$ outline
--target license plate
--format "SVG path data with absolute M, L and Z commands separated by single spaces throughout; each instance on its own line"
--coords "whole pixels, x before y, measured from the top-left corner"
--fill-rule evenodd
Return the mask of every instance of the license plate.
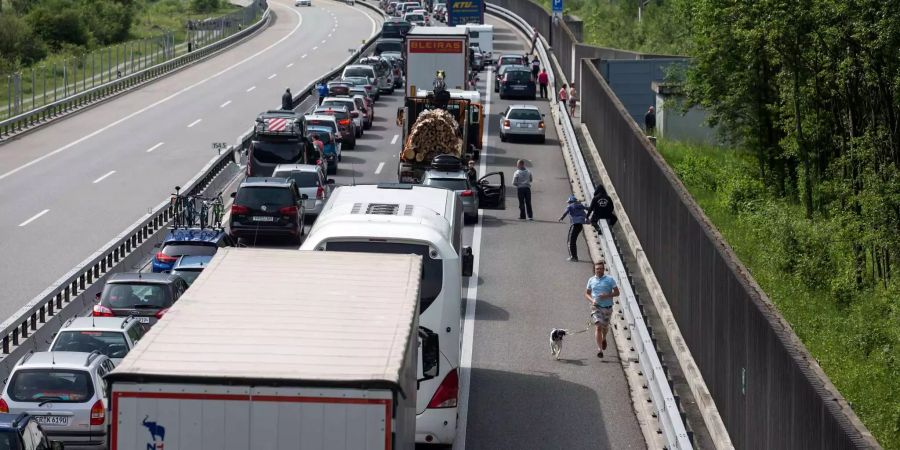
M 35 421 L 42 425 L 59 426 L 69 426 L 69 416 L 52 415 L 54 416 L 34 416 Z
M 522 128 L 532 128 L 532 125 L 530 124 L 523 124 L 521 123 L 517 125 L 519 126 L 517 127 Z
M 253 216 L 252 219 L 253 221 L 262 222 L 273 222 L 275 218 L 271 216 Z
M 521 90 L 525 89 L 525 86 L 513 86 L 513 89 L 517 90 Z
M 150 322 L 150 317 L 137 317 L 137 319 L 139 322 L 140 323 L 149 324 Z

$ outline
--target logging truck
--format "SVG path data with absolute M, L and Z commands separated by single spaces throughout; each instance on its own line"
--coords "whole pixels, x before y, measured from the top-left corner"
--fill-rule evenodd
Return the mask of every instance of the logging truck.
M 484 122 L 483 109 L 478 92 L 449 89 L 450 99 L 445 108 L 438 108 L 431 91 L 413 91 L 412 96 L 406 97 L 404 107 L 398 110 L 397 123 L 402 129 L 402 140 L 398 168 L 398 180 L 402 183 L 420 183 L 434 156 L 441 154 L 450 154 L 459 158 L 465 163 L 471 159 L 478 160 L 482 146 L 483 126 Z

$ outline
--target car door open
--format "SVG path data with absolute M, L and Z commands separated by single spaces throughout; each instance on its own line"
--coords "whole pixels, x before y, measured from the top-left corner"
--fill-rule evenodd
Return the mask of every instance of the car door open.
M 493 172 L 485 175 L 478 180 L 479 207 L 483 209 L 505 209 L 505 176 L 503 172 Z

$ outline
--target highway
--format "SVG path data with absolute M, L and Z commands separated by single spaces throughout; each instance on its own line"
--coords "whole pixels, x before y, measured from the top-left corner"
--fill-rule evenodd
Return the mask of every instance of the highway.
M 253 124 L 255 113 L 277 107 L 286 86 L 298 90 L 347 59 L 349 51 L 376 32 L 382 19 L 370 9 L 321 0 L 312 7 L 295 8 L 292 1 L 276 0 L 270 2 L 275 17 L 272 25 L 257 36 L 217 56 L 73 116 L 55 122 L 0 147 L 0 253 L 5 256 L 0 263 L 0 283 L 5 289 L 0 301 L 0 318 L 10 315 L 164 199 L 177 186 L 191 179 L 215 154 L 210 145 L 215 142 L 231 143 Z

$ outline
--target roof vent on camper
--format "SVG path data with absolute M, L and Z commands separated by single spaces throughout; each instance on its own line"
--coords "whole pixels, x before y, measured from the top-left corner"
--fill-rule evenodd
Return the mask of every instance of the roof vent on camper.
M 403 215 L 406 216 L 410 216 L 412 215 L 414 210 L 414 206 L 409 204 L 406 204 L 404 210 Z
M 369 204 L 367 209 L 366 214 L 391 215 L 397 215 L 399 208 L 399 204 L 391 204 L 373 203 Z

